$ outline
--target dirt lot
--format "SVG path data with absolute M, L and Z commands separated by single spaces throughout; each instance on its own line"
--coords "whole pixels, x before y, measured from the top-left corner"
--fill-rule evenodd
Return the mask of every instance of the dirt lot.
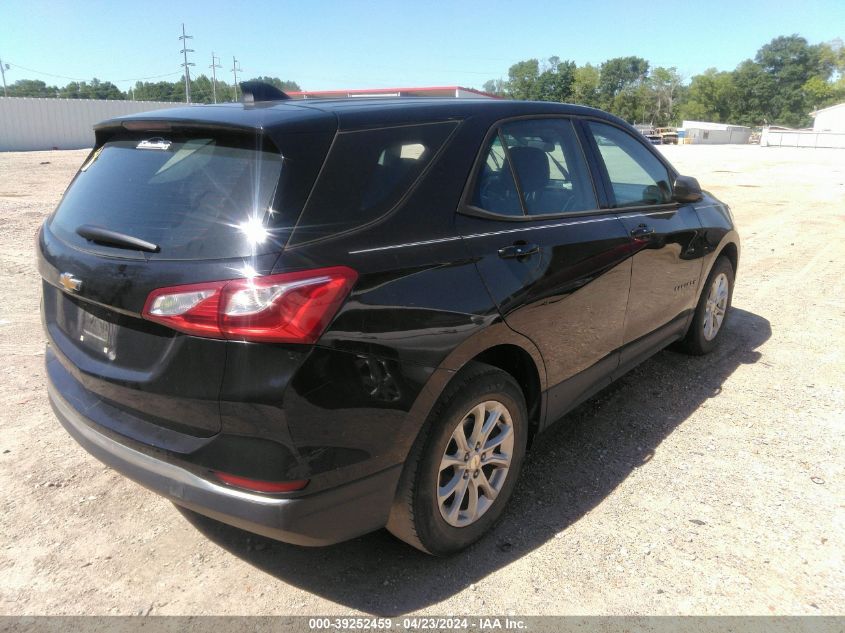
M 677 146 L 664 149 L 680 171 L 698 176 L 703 186 L 731 204 L 744 241 L 733 311 L 721 348 L 709 358 L 690 358 L 666 350 L 581 407 L 535 449 L 506 518 L 488 538 L 464 554 L 445 560 L 431 559 L 379 532 L 336 547 L 309 550 L 274 542 L 178 512 L 174 506 L 101 465 L 70 440 L 50 412 L 44 387 L 43 340 L 38 316 L 39 280 L 34 266 L 33 237 L 41 221 L 54 206 L 86 152 L 0 153 L 0 267 L 4 291 L 0 304 L 0 481 L 0 614 L 344 614 L 358 611 L 392 615 L 418 611 L 436 614 L 842 614 L 845 610 L 845 281 L 845 151 L 727 146 Z

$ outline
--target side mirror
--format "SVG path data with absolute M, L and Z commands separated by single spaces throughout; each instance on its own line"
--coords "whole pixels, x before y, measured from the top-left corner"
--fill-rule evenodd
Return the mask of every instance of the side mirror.
M 701 187 L 696 179 L 692 177 L 678 175 L 674 182 L 673 191 L 673 200 L 680 202 L 694 202 L 700 200 L 702 197 Z

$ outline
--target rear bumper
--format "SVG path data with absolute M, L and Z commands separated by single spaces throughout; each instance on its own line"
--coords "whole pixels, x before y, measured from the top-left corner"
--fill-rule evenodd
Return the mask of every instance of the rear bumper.
M 75 440 L 96 458 L 124 475 L 179 505 L 236 527 L 282 541 L 304 546 L 319 546 L 337 543 L 383 527 L 386 523 L 401 470 L 400 464 L 365 478 L 313 494 L 292 498 L 282 498 L 260 495 L 218 484 L 178 465 L 158 458 L 119 441 L 99 429 L 96 424 L 84 416 L 67 401 L 49 379 L 48 390 L 51 404 L 60 422 Z

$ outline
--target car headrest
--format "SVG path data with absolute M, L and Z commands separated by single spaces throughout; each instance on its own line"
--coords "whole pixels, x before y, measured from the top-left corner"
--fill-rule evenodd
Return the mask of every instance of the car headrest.
M 509 154 L 519 178 L 524 193 L 532 193 L 542 189 L 547 185 L 550 177 L 550 168 L 546 153 L 538 148 L 527 146 L 517 146 L 508 149 Z

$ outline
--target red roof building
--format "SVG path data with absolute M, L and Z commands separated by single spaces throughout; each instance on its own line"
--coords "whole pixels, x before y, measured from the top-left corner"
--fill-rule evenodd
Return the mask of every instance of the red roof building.
M 395 97 L 427 97 L 450 98 L 500 98 L 495 95 L 474 89 L 457 86 L 439 86 L 435 87 L 417 87 L 383 88 L 315 91 L 290 91 L 286 94 L 295 99 L 327 99 L 350 98 Z

